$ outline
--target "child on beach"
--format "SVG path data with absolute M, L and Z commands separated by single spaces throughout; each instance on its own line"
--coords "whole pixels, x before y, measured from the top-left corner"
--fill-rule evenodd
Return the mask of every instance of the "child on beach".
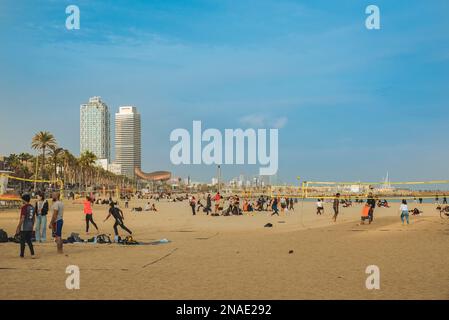
M 407 226 L 409 223 L 409 213 L 407 203 L 408 202 L 404 199 L 403 198 L 401 205 L 400 204 L 401 219 L 403 226 L 404 224 L 404 220 L 408 221 L 407 222 Z

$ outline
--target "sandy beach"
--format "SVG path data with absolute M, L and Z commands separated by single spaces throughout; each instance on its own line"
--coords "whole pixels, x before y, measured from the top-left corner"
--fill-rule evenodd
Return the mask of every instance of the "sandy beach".
M 359 225 L 360 205 L 342 209 L 337 223 L 331 222 L 331 204 L 325 204 L 325 215 L 316 216 L 314 202 L 297 203 L 294 212 L 281 213 L 280 217 L 272 217 L 267 213 L 246 214 L 242 216 L 218 217 L 206 216 L 203 212 L 193 217 L 187 202 L 170 203 L 162 201 L 157 204 L 159 212 L 144 212 L 134 213 L 129 209 L 124 209 L 126 225 L 133 231 L 135 240 L 147 242 L 165 238 L 171 240 L 169 244 L 130 246 L 83 243 L 65 245 L 65 255 L 57 255 L 55 245 L 50 239 L 45 244 L 35 244 L 37 259 L 31 259 L 27 248 L 25 260 L 19 259 L 19 245 L 14 243 L 0 244 L 0 299 L 256 299 L 449 299 L 448 247 L 449 243 L 449 222 L 440 218 L 433 204 L 409 205 L 424 211 L 420 217 L 411 216 L 410 226 L 401 225 L 397 203 L 392 203 L 392 208 L 377 208 L 373 225 Z M 85 235 L 82 205 L 65 200 L 65 213 L 64 238 L 76 231 L 84 240 L 96 234 Z M 13 235 L 18 221 L 18 210 L 2 210 L 0 214 L 0 228 Z M 81 290 L 70 291 L 65 286 L 67 265 L 78 265 L 81 273 Z M 104 222 L 108 206 L 94 205 L 94 218 L 102 233 L 113 234 L 112 219 Z M 380 267 L 381 290 L 368 290 L 365 286 L 367 275 L 364 270 L 371 264 Z M 144 200 L 132 200 L 129 207 L 144 206 Z M 273 223 L 273 228 L 264 228 L 266 223 Z

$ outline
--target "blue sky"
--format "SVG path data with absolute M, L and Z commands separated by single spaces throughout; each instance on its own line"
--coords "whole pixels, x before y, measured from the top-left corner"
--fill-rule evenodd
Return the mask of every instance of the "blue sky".
M 1 0 L 0 5 L 0 110 L 2 114 L 0 129 L 0 155 L 29 150 L 31 136 L 40 129 L 53 132 L 61 146 L 79 153 L 79 105 L 95 95 L 101 96 L 114 113 L 120 105 L 136 105 L 142 114 L 143 170 L 171 170 L 177 175 L 190 175 L 196 180 L 209 180 L 216 168 L 200 166 L 172 166 L 169 159 L 171 131 L 176 128 L 192 128 L 192 120 L 201 120 L 204 126 L 214 128 L 279 127 L 279 181 L 293 183 L 298 175 L 310 180 L 380 180 L 388 170 L 393 180 L 449 178 L 447 128 L 449 112 L 449 2 L 445 0 L 417 1 L 285 1 L 271 0 L 211 1 L 19 1 Z M 65 29 L 66 5 L 77 4 L 81 12 L 81 30 L 70 31 Z M 378 5 L 381 12 L 381 30 L 365 29 L 365 7 L 370 4 Z M 257 174 L 259 166 L 224 166 L 224 175 L 228 178 L 244 173 L 248 175 Z

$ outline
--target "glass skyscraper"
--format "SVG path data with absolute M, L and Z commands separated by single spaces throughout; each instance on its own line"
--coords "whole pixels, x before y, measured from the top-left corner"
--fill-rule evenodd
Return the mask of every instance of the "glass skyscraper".
M 121 166 L 121 170 L 122 174 L 130 178 L 135 178 L 135 168 L 141 169 L 141 119 L 140 115 L 137 111 L 137 108 L 132 106 L 124 106 L 119 108 L 119 112 L 115 114 L 115 163 Z
M 87 104 L 80 105 L 80 152 L 90 151 L 95 154 L 98 159 L 107 159 L 109 163 L 111 159 L 111 150 L 110 146 L 111 142 L 110 133 L 110 114 L 107 105 L 102 101 L 100 97 L 92 97 Z

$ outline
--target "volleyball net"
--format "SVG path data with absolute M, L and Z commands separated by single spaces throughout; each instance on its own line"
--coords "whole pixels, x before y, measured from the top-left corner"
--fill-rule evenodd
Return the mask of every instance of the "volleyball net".
M 8 201 L 20 199 L 17 194 L 45 190 L 47 193 L 52 192 L 59 192 L 62 198 L 69 198 L 73 193 L 73 198 L 79 198 L 87 196 L 97 196 L 105 198 L 108 197 L 119 197 L 124 194 L 136 193 L 136 188 L 132 187 L 107 186 L 95 187 L 89 187 L 85 190 L 80 190 L 80 188 L 65 188 L 64 182 L 59 179 L 53 180 L 29 179 L 17 177 L 7 174 L 0 174 L 0 200 Z

